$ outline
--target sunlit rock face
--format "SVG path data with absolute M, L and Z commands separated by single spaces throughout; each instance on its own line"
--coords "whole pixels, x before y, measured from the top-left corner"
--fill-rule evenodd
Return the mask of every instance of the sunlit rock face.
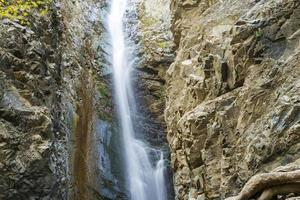
M 300 74 L 299 55 L 299 48 L 300 9 L 298 1 L 249 1 L 245 0 L 239 1 L 188 1 L 172 0 L 172 27 L 176 49 L 176 59 L 168 69 L 166 77 L 167 82 L 165 119 L 167 124 L 167 135 L 172 153 L 171 157 L 174 174 L 176 199 L 220 199 L 237 194 L 248 179 L 256 173 L 269 172 L 277 167 L 292 163 L 299 158 L 300 142 L 299 134 L 300 128 L 299 104 L 300 96 L 299 78 Z

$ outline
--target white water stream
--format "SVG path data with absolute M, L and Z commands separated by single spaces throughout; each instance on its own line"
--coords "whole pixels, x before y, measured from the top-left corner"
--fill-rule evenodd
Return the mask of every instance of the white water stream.
M 129 52 L 130 47 L 125 45 L 130 44 L 130 43 L 126 37 L 124 26 L 124 22 L 125 14 L 128 4 L 127 0 L 112 0 L 111 5 L 111 9 L 107 19 L 112 48 L 112 52 L 113 82 L 115 99 L 117 107 L 121 133 L 123 138 L 124 146 L 124 153 L 126 165 L 126 179 L 128 182 L 128 188 L 131 200 L 167 200 L 165 177 L 164 171 L 166 166 L 163 157 L 163 153 L 148 146 L 142 141 L 137 139 L 136 136 L 144 133 L 134 132 L 134 123 L 132 115 L 132 111 L 135 106 L 134 100 L 132 100 L 131 75 L 130 76 L 131 68 L 128 58 L 132 56 Z M 150 159 L 150 152 L 153 157 L 153 153 L 157 155 L 158 159 Z

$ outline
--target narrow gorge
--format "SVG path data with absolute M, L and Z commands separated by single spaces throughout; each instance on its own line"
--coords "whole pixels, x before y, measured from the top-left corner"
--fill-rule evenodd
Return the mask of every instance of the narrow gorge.
M 300 0 L 42 0 L 0 0 L 0 200 L 296 200 L 300 199 Z

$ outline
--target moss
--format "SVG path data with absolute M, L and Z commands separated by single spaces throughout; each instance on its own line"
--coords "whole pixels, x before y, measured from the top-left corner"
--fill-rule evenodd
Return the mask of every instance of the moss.
M 29 25 L 30 24 L 29 19 L 30 15 L 34 12 L 35 12 L 42 16 L 48 14 L 50 4 L 51 5 L 53 1 L 54 0 L 4 0 L 0 0 L 0 19 L 6 18 L 12 20 L 17 21 L 21 24 L 25 25 Z
M 146 17 L 142 19 L 142 24 L 144 27 L 148 27 L 153 25 L 158 21 L 153 18 L 150 17 L 146 18 Z
M 167 48 L 168 45 L 166 41 L 162 41 L 164 42 L 158 42 L 158 46 L 163 49 Z
M 109 95 L 109 93 L 106 87 L 102 84 L 98 83 L 97 85 L 97 89 L 99 93 L 101 96 L 102 97 L 108 97 Z
M 256 38 L 261 38 L 263 34 L 262 30 L 259 28 L 259 29 L 255 31 L 255 34 Z
M 100 98 L 97 103 L 97 114 L 99 118 L 100 119 L 108 121 L 112 121 L 113 119 L 113 115 L 111 111 L 112 106 L 111 97 L 110 91 L 109 91 L 107 86 L 104 82 L 97 80 L 97 83 L 96 88 L 100 96 Z

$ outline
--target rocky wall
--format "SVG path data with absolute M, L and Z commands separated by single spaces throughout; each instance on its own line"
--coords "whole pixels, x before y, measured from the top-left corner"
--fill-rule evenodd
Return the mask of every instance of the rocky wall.
M 95 151 L 92 145 L 88 146 L 95 137 L 93 118 L 97 113 L 93 111 L 87 112 L 93 106 L 97 92 L 95 85 L 99 82 L 105 84 L 99 77 L 99 62 L 98 50 L 102 28 L 101 23 L 101 10 L 104 5 L 103 1 L 62 1 L 52 2 L 46 12 L 42 14 L 35 11 L 26 14 L 30 16 L 27 24 L 23 24 L 16 20 L 2 18 L 0 24 L 0 33 L 1 37 L 0 48 L 0 88 L 0 159 L 0 199 L 80 199 L 84 198 L 93 199 L 101 199 L 98 188 L 94 189 L 95 178 L 95 171 L 89 169 L 85 170 L 87 165 L 92 166 L 95 160 L 91 151 Z M 82 134 L 87 140 L 80 141 Z M 109 101 L 102 98 L 99 102 Z M 91 156 L 86 156 L 89 152 Z
M 187 0 L 173 0 L 172 5 L 173 19 L 172 26 L 176 48 L 176 58 L 166 73 L 167 82 L 165 119 L 167 124 L 168 138 L 172 152 L 171 159 L 175 174 L 174 178 L 176 198 L 182 200 L 221 199 L 238 194 L 242 187 L 253 175 L 271 171 L 280 166 L 291 164 L 299 158 L 300 146 L 300 122 L 299 109 L 300 93 L 299 80 L 300 74 L 299 55 L 300 8 L 299 1 L 274 0 L 270 1 L 263 0 L 259 1 L 241 0 L 216 1 L 200 0 L 191 1 Z

